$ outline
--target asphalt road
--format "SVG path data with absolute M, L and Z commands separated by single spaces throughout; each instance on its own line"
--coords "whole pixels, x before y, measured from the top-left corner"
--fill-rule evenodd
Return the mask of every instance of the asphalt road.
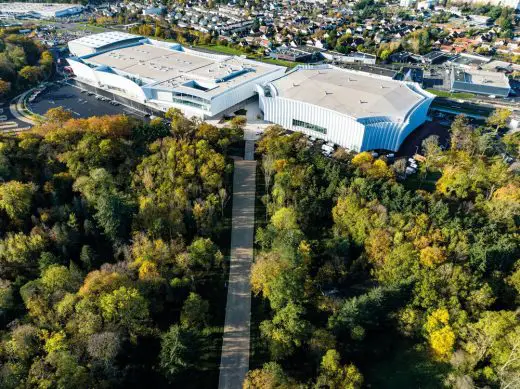
M 431 122 L 426 122 L 415 130 L 404 140 L 395 156 L 398 157 L 410 157 L 417 153 L 422 154 L 422 141 L 431 135 L 435 135 L 439 136 L 439 144 L 447 147 L 449 139 L 449 127 L 441 125 L 438 121 L 433 121 Z
M 28 124 L 24 122 L 19 120 L 12 115 L 10 109 L 10 102 L 5 102 L 0 104 L 0 108 L 2 111 L 1 115 L 5 115 L 7 118 L 6 122 L 10 122 L 15 123 L 17 128 L 24 128 L 29 126 Z
M 256 161 L 247 160 L 236 160 L 235 165 L 233 187 L 232 227 L 231 244 L 231 252 L 229 281 L 220 369 L 219 384 L 219 389 L 241 389 L 249 367 L 250 339 L 251 296 L 250 281 L 250 272 L 253 256 L 254 214 Z
M 81 90 L 68 84 L 54 84 L 49 87 L 31 103 L 29 103 L 30 109 L 34 112 L 43 115 L 50 109 L 61 106 L 71 111 L 76 118 L 84 118 L 92 116 L 124 114 L 130 115 L 141 118 L 143 115 L 135 111 L 122 105 L 116 106 L 110 104 L 96 99 L 94 95 L 90 96 L 86 93 L 81 93 Z

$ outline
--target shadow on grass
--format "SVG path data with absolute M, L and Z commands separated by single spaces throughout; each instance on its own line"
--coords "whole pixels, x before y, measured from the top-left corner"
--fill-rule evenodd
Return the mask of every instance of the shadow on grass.
M 365 384 L 373 389 L 397 389 L 414 388 L 429 389 L 446 388 L 443 384 L 444 379 L 449 370 L 449 366 L 447 364 L 434 361 L 425 349 L 409 340 L 394 334 L 390 339 L 384 340 L 389 348 L 381 360 L 378 359 L 368 360 L 360 367 L 365 378 Z

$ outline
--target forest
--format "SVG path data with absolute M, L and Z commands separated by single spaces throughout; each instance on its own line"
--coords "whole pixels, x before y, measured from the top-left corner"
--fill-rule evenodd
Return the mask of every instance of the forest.
M 53 58 L 51 53 L 43 49 L 37 41 L 29 37 L 18 34 L 18 31 L 23 27 L 0 28 L 0 98 L 5 98 L 28 89 L 49 76 L 52 72 Z
M 520 388 L 520 251 L 518 231 L 520 219 L 520 187 L 518 162 L 510 166 L 502 161 L 505 151 L 518 158 L 519 144 L 517 136 L 500 136 L 505 123 L 505 112 L 497 112 L 483 126 L 473 126 L 462 115 L 453 122 L 449 149 L 443 150 L 435 136 L 427 138 L 422 143 L 423 162 L 416 178 L 403 179 L 403 159 L 391 164 L 366 152 L 353 154 L 340 150 L 329 160 L 301 134 L 287 134 L 279 127 L 271 128 L 258 144 L 260 185 L 264 190 L 257 203 L 265 205 L 266 212 L 258 223 L 256 235 L 257 252 L 251 276 L 253 294 L 253 338 L 251 368 L 243 388 L 459 388 Z
M 47 120 L 19 136 L 0 136 L 0 388 L 141 388 L 145 385 L 152 387 L 214 387 L 218 376 L 225 295 L 226 258 L 229 248 L 229 203 L 233 165 L 228 153 L 241 142 L 240 121 L 231 121 L 229 128 L 219 129 L 206 123 L 185 118 L 179 111 L 168 111 L 166 120 L 154 119 L 148 125 L 124 115 L 72 120 L 70 112 L 58 107 L 47 112 Z M 196 371 L 200 379 L 196 383 L 188 377 Z
M 504 155 L 519 158 L 520 136 L 504 133 L 508 112 L 496 111 L 484 125 L 474 125 L 461 115 L 453 121 L 449 148 L 442 148 L 435 136 L 424 139 L 419 173 L 405 179 L 403 158 L 392 161 L 364 152 L 356 154 L 340 149 L 329 159 L 304 136 L 272 125 L 257 143 L 256 252 L 251 274 L 253 296 L 250 369 L 243 388 L 448 388 L 467 389 L 479 387 L 503 389 L 520 387 L 520 239 L 520 184 L 518 163 L 505 163 Z M 183 115 L 178 109 L 145 123 L 123 115 L 74 119 L 68 111 L 56 108 L 31 131 L 16 136 L 0 135 L 0 387 L 51 389 L 172 387 L 207 388 L 217 387 L 224 316 L 229 255 L 233 157 L 243 150 L 243 118 L 231 119 L 223 129 Z

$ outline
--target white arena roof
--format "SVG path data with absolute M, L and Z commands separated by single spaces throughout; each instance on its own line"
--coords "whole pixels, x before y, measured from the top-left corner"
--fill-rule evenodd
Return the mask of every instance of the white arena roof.
M 325 67 L 321 68 L 299 68 L 276 80 L 271 83 L 275 88 L 280 97 L 305 102 L 357 118 L 372 116 L 384 116 L 405 117 L 414 106 L 425 99 L 425 96 L 413 90 L 404 82 L 393 80 L 387 77 L 358 72 L 334 67 Z
M 77 44 L 96 49 L 116 43 L 139 38 L 143 38 L 140 36 L 122 32 L 112 31 L 87 36 L 71 41 Z

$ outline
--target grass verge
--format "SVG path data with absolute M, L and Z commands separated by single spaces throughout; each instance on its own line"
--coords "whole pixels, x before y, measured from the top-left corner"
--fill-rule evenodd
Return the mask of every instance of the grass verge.
M 451 98 L 456 99 L 470 99 L 476 97 L 475 95 L 471 93 L 461 92 L 451 92 L 434 89 L 427 89 L 427 91 L 439 97 Z

